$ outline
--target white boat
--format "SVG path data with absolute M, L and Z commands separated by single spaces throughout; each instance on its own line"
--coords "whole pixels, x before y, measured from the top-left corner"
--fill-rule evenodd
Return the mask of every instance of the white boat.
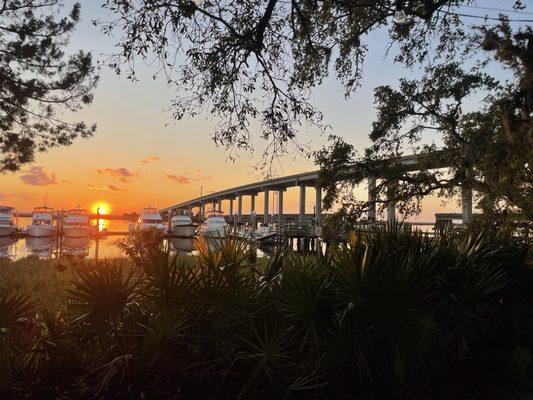
M 73 256 L 82 257 L 86 257 L 89 255 L 89 251 L 90 239 L 87 237 L 67 237 L 62 240 L 61 244 L 61 248 L 62 254 Z
M 260 224 L 256 232 L 256 239 L 259 240 L 265 239 L 276 235 L 277 231 L 275 226 L 272 224 Z
M 176 215 L 172 217 L 171 222 L 170 230 L 173 235 L 181 237 L 193 237 L 195 233 L 196 227 L 194 226 L 190 216 L 186 215 Z
M 15 233 L 18 229 L 16 225 L 14 224 L 13 219 L 13 208 L 6 206 L 0 206 L 0 236 L 10 236 Z
M 147 207 L 142 209 L 138 222 L 138 230 L 149 229 L 155 229 L 159 230 L 164 233 L 168 232 L 167 231 L 167 227 L 163 224 L 162 218 L 157 209 L 152 207 Z
M 29 237 L 25 237 L 26 247 L 31 255 L 41 258 L 50 258 L 54 249 L 55 244 L 57 239 L 51 236 L 45 237 Z
M 35 237 L 43 237 L 54 236 L 56 233 L 56 228 L 53 223 L 53 209 L 45 206 L 35 208 L 32 213 L 32 223 L 26 227 L 25 231 L 28 236 Z
M 174 251 L 183 252 L 189 252 L 193 250 L 194 250 L 194 245 L 193 240 L 195 240 L 191 237 L 189 238 L 183 237 L 179 237 L 181 238 L 174 238 L 170 241 L 172 248 Z
M 86 210 L 78 208 L 76 209 L 68 210 L 65 218 L 63 224 L 63 233 L 65 237 L 80 238 L 85 237 L 89 237 L 91 232 L 91 228 L 90 223 L 89 216 Z
M 12 237 L 0 237 L 0 259 L 7 259 L 11 260 L 14 257 L 12 249 L 10 249 L 11 246 L 16 243 L 17 239 L 18 238 Z
M 199 234 L 204 237 L 209 238 L 222 238 L 226 236 L 226 232 L 227 226 L 224 215 L 220 212 L 216 211 L 212 211 L 211 213 L 204 222 L 199 228 Z

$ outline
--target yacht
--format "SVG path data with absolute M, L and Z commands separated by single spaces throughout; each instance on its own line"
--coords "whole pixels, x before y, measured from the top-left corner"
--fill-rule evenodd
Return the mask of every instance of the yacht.
M 90 239 L 87 237 L 67 237 L 62 240 L 61 245 L 61 250 L 62 254 L 71 256 L 82 257 L 86 257 L 89 255 L 89 251 Z
M 0 206 L 0 236 L 10 236 L 15 233 L 18 229 L 16 225 L 14 224 L 13 219 L 13 208 L 6 206 Z
M 12 260 L 14 257 L 13 250 L 17 251 L 15 250 L 17 249 L 12 249 L 11 246 L 17 242 L 17 238 L 13 237 L 0 237 L 0 259 Z
M 162 218 L 157 209 L 153 207 L 147 207 L 142 209 L 138 222 L 138 230 L 154 228 L 164 233 L 168 232 L 167 231 L 167 227 L 163 224 Z
M 63 224 L 63 233 L 65 237 L 81 238 L 82 237 L 89 237 L 91 232 L 91 228 L 90 224 L 89 217 L 87 210 L 76 208 L 77 209 L 68 210 L 65 218 Z
M 25 239 L 27 249 L 29 254 L 41 258 L 51 258 L 56 242 L 57 238 L 51 236 L 33 237 L 27 236 Z
M 212 211 L 211 213 L 204 222 L 199 228 L 199 234 L 207 238 L 221 238 L 225 237 L 227 225 L 223 213 L 218 211 Z
M 32 215 L 32 221 L 30 225 L 26 227 L 25 231 L 28 236 L 35 237 L 43 237 L 54 236 L 56 233 L 56 228 L 53 223 L 53 216 L 54 212 L 53 209 L 46 206 L 34 208 Z
M 262 240 L 267 239 L 271 237 L 276 236 L 277 232 L 276 227 L 272 224 L 260 224 L 256 232 L 256 239 L 258 240 Z
M 172 217 L 171 222 L 170 231 L 173 235 L 181 237 L 193 237 L 195 233 L 196 228 L 193 224 L 192 220 L 189 215 L 176 215 Z
M 177 252 L 183 252 L 188 253 L 194 250 L 194 240 L 192 237 L 186 238 L 188 237 L 177 237 L 179 238 L 174 238 L 170 241 L 172 249 Z

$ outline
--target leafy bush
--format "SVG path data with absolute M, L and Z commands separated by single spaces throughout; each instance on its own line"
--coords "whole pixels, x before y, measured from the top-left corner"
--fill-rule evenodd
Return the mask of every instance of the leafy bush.
M 498 398 L 504 393 L 531 392 L 533 338 L 533 271 L 528 266 L 528 244 L 508 236 L 474 232 L 451 232 L 433 238 L 400 226 L 387 226 L 351 236 L 347 242 L 323 255 L 305 257 L 283 249 L 265 262 L 250 262 L 250 245 L 228 238 L 212 245 L 198 240 L 195 255 L 187 260 L 173 255 L 151 237 L 135 236 L 126 242 L 135 265 L 131 269 L 115 262 L 89 263 L 76 267 L 69 284 L 70 314 L 40 315 L 24 346 L 11 337 L 2 337 L 17 353 L 11 353 L 10 360 L 20 359 L 11 375 L 11 382 L 31 382 L 30 388 L 45 379 L 74 396 L 89 388 L 103 397 L 165 397 L 178 391 L 186 397 L 203 398 L 435 398 L 470 397 L 469 387 L 482 392 L 486 398 Z M 76 385 L 64 383 L 56 366 L 64 364 Z

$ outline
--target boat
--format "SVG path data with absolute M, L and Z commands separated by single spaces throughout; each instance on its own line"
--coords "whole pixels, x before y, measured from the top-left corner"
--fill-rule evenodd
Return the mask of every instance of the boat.
M 62 254 L 71 256 L 80 257 L 86 257 L 89 255 L 89 251 L 90 239 L 87 237 L 67 237 L 62 240 L 61 245 L 61 250 Z
M 209 238 L 222 238 L 226 236 L 226 232 L 227 226 L 223 212 L 217 211 L 211 211 L 211 213 L 199 228 L 199 234 L 204 237 Z
M 13 214 L 14 208 L 7 206 L 0 206 L 0 236 L 10 236 L 14 234 L 18 230 L 17 226 L 13 223 Z
M 25 238 L 26 246 L 29 254 L 41 258 L 51 258 L 57 239 L 51 236 L 31 237 L 29 236 Z
M 13 237 L 0 237 L 0 259 L 11 260 L 14 258 L 13 252 L 11 248 L 11 246 L 17 242 L 17 238 Z
M 63 223 L 63 233 L 65 237 L 71 237 L 76 238 L 89 237 L 91 232 L 91 228 L 90 224 L 89 217 L 87 210 L 76 208 L 67 211 L 66 216 Z
M 266 240 L 270 238 L 274 237 L 278 234 L 277 233 L 276 227 L 272 224 L 260 224 L 256 232 L 256 239 L 260 241 L 262 240 Z
M 54 236 L 56 233 L 56 228 L 53 223 L 53 209 L 46 206 L 33 208 L 32 217 L 32 223 L 26 227 L 25 231 L 28 236 L 35 237 L 43 237 Z
M 172 249 L 177 252 L 183 252 L 188 253 L 194 250 L 194 240 L 191 236 L 190 238 L 184 237 L 180 237 L 178 238 L 174 238 L 170 241 Z
M 163 223 L 162 218 L 157 209 L 153 207 L 147 207 L 142 209 L 138 222 L 137 230 L 150 229 L 155 229 L 165 233 L 167 232 L 167 227 Z
M 170 231 L 173 235 L 181 237 L 193 237 L 195 233 L 196 228 L 193 224 L 192 220 L 189 215 L 176 215 L 172 217 L 171 222 Z

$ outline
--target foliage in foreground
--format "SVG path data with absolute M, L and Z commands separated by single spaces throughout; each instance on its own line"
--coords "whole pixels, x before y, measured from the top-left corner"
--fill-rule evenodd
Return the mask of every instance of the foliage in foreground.
M 526 266 L 527 246 L 496 235 L 445 236 L 430 238 L 395 226 L 352 237 L 348 245 L 320 256 L 302 256 L 283 250 L 262 266 L 251 262 L 246 246 L 230 238 L 212 245 L 199 241 L 194 262 L 186 262 L 161 251 L 153 251 L 150 257 L 132 252 L 134 271 L 111 262 L 89 263 L 57 274 L 70 274 L 74 277 L 66 292 L 67 309 L 39 314 L 39 306 L 20 294 L 0 293 L 0 363 L 3 391 L 13 398 L 27 396 L 56 397 L 58 391 L 80 397 L 144 397 L 225 398 L 447 398 L 468 397 L 501 398 L 502 393 L 531 392 L 533 337 L 533 271 Z

